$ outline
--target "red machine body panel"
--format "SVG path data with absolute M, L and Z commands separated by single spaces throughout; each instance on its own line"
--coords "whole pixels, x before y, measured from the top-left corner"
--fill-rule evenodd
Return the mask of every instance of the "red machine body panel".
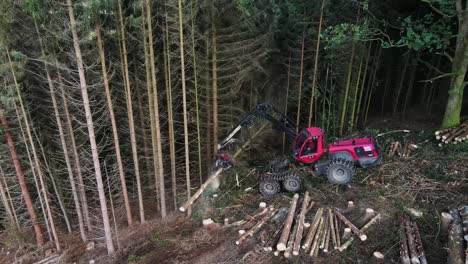
M 378 157 L 379 155 L 375 147 L 375 142 L 374 138 L 370 137 L 364 138 L 359 138 L 340 141 L 329 144 L 328 148 L 330 154 L 340 152 L 348 152 L 352 156 L 353 160 L 358 160 L 363 158 Z

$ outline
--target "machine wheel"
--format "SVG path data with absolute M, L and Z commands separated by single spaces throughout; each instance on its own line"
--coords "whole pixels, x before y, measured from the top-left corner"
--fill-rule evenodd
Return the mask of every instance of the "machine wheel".
M 284 189 L 290 192 L 295 192 L 293 193 L 300 191 L 302 187 L 302 179 L 299 175 L 294 172 L 292 173 L 291 173 L 284 179 L 282 183 Z
M 344 185 L 349 183 L 352 179 L 356 172 L 356 170 L 354 162 L 352 161 L 341 159 L 335 159 L 330 161 L 326 169 L 326 172 L 329 182 L 336 184 Z
M 271 197 L 276 195 L 277 194 L 282 190 L 278 181 L 270 180 L 263 180 L 259 182 L 259 190 L 261 194 L 267 197 Z

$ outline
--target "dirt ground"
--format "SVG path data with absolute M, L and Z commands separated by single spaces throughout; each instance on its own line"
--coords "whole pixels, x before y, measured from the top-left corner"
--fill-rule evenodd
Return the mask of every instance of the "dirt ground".
M 426 255 L 429 263 L 445 263 L 447 256 L 445 246 L 448 237 L 439 230 L 440 213 L 468 203 L 468 144 L 446 145 L 439 147 L 434 139 L 434 130 L 422 129 L 407 133 L 391 133 L 377 139 L 382 148 L 387 148 L 392 141 L 413 142 L 420 147 L 408 158 L 386 157 L 383 165 L 365 170 L 359 169 L 351 185 L 345 186 L 335 186 L 330 184 L 323 178 L 306 175 L 304 189 L 310 193 L 315 205 L 307 215 L 306 222 L 310 222 L 319 207 L 336 208 L 347 208 L 347 201 L 354 201 L 356 207 L 346 215 L 352 222 L 359 223 L 359 219 L 366 208 L 372 208 L 378 213 L 383 214 L 381 220 L 366 232 L 368 239 L 364 241 L 355 241 L 344 253 L 333 250 L 327 254 L 320 252 L 319 256 L 314 258 L 302 254 L 288 259 L 274 256 L 272 252 L 264 251 L 261 241 L 267 239 L 273 233 L 268 223 L 264 229 L 245 241 L 239 246 L 235 244 L 240 227 L 223 227 L 225 217 L 231 222 L 247 219 L 258 211 L 258 204 L 263 201 L 278 208 L 289 206 L 292 194 L 286 193 L 267 199 L 261 196 L 257 190 L 256 171 L 263 171 L 267 165 L 264 161 L 280 155 L 273 149 L 259 153 L 253 149 L 228 172 L 224 174 L 223 183 L 214 198 L 211 193 L 206 194 L 194 205 L 191 218 L 186 219 L 184 215 L 177 213 L 171 214 L 165 222 L 156 219 L 139 226 L 126 229 L 120 235 L 120 250 L 113 258 L 107 257 L 104 247 L 98 245 L 94 250 L 86 251 L 83 244 L 71 243 L 61 261 L 63 263 L 88 263 L 93 260 L 97 263 L 201 263 L 312 263 L 353 263 L 369 263 L 373 252 L 378 251 L 385 254 L 385 263 L 398 263 L 399 251 L 399 218 L 402 213 L 418 212 L 423 215 L 418 217 L 411 216 L 418 224 Z M 204 218 L 212 218 L 216 224 L 207 228 L 201 227 Z M 252 221 L 241 228 L 247 228 L 253 225 Z M 376 133 L 377 130 L 369 130 L 364 133 Z M 243 177 L 253 170 L 250 177 Z
M 448 237 L 439 230 L 440 212 L 468 203 L 468 145 L 453 145 L 438 147 L 433 138 L 433 131 L 420 131 L 408 133 L 394 133 L 379 139 L 379 144 L 386 148 L 393 139 L 417 144 L 420 148 L 409 158 L 386 158 L 381 166 L 365 170 L 360 170 L 350 186 L 333 186 L 324 179 L 310 176 L 306 177 L 305 190 L 309 191 L 315 204 L 307 216 L 309 223 L 319 207 L 346 208 L 348 201 L 353 200 L 356 206 L 346 217 L 357 223 L 365 208 L 372 208 L 382 215 L 382 219 L 368 230 L 368 241 L 355 241 L 348 249 L 341 253 L 335 250 L 328 254 L 321 253 L 314 259 L 314 263 L 369 263 L 374 251 L 385 253 L 386 263 L 398 263 L 399 251 L 399 216 L 403 213 L 423 213 L 420 217 L 412 217 L 418 224 L 427 257 L 429 263 L 445 263 L 447 257 L 445 246 Z M 259 202 L 263 201 L 278 208 L 283 206 L 287 208 L 292 194 L 284 193 L 274 198 L 266 199 L 256 192 L 256 177 L 243 178 L 239 175 L 246 175 L 253 169 L 262 170 L 261 156 L 253 153 L 248 162 L 232 169 L 224 178 L 224 182 L 218 192 L 218 197 L 206 196 L 194 206 L 192 216 L 189 220 L 184 220 L 182 216 L 172 216 L 174 224 L 162 229 L 156 229 L 138 238 L 145 242 L 134 244 L 116 263 L 283 263 L 310 263 L 311 258 L 307 256 L 297 256 L 286 259 L 264 251 L 260 241 L 272 233 L 260 231 L 239 246 L 235 244 L 240 227 L 222 227 L 224 219 L 228 218 L 230 222 L 246 219 L 257 212 Z M 201 227 L 201 220 L 208 217 L 220 224 L 208 229 Z M 240 187 L 235 179 L 235 173 L 240 177 Z M 250 187 L 252 191 L 244 191 Z

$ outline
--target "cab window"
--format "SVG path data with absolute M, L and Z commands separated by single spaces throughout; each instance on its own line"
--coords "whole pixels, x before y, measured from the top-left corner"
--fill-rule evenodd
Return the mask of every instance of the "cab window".
M 367 147 L 358 147 L 354 148 L 354 150 L 356 154 L 359 158 L 364 157 L 372 157 L 374 156 L 373 152 L 371 148 L 366 146 Z
M 301 133 L 298 137 L 294 145 L 293 150 L 296 156 L 298 154 L 305 141 L 306 141 L 308 136 L 307 135 L 306 133 Z
M 316 138 L 314 139 L 310 139 L 306 142 L 305 143 L 302 152 L 301 156 L 308 155 L 309 155 L 317 153 L 317 149 L 318 139 Z

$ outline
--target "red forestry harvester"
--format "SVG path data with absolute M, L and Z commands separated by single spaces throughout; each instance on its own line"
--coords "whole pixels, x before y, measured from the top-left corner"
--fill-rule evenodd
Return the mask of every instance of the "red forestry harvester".
M 218 146 L 218 158 L 216 162 L 216 167 L 222 166 L 225 169 L 230 167 L 232 163 L 228 150 L 239 141 L 235 137 L 242 129 L 252 126 L 254 120 L 258 118 L 266 120 L 273 124 L 273 128 L 283 132 L 292 139 L 292 153 L 293 159 L 277 160 L 271 163 L 271 172 L 260 177 L 259 188 L 260 192 L 266 196 L 273 196 L 281 191 L 281 185 L 286 191 L 297 192 L 302 188 L 302 179 L 296 166 L 291 166 L 292 164 L 303 165 L 302 168 L 308 168 L 319 175 L 326 175 L 330 182 L 336 184 L 348 184 L 356 173 L 356 167 L 367 168 L 381 164 L 383 155 L 380 149 L 372 137 L 357 138 L 337 141 L 328 145 L 328 158 L 324 161 L 318 162 L 325 152 L 327 151 L 324 140 L 324 133 L 321 128 L 311 127 L 297 130 L 292 120 L 280 112 L 271 105 L 267 104 L 260 104 L 248 115 L 242 120 L 239 124 Z

